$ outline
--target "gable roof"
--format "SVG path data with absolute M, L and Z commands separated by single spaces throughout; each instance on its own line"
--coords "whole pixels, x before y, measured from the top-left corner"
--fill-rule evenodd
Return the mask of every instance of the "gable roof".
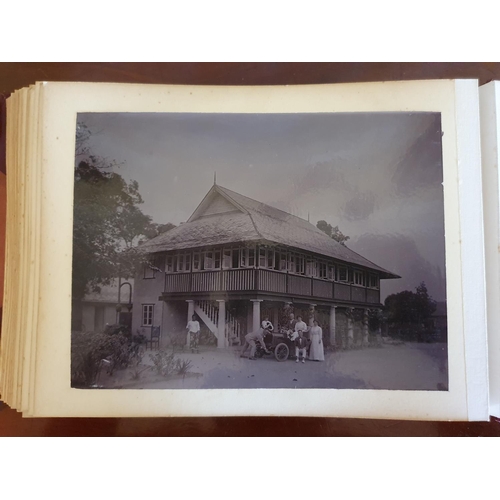
M 266 204 L 257 201 L 218 185 L 214 184 L 187 222 L 143 244 L 140 249 L 151 253 L 241 242 L 263 241 L 295 248 L 378 271 L 383 278 L 398 278 L 400 277 L 376 265 L 328 236 L 308 221 Z M 218 196 L 228 201 L 233 209 L 220 213 L 206 214 L 207 209 L 214 205 L 214 201 Z M 224 204 L 218 203 L 218 207 Z

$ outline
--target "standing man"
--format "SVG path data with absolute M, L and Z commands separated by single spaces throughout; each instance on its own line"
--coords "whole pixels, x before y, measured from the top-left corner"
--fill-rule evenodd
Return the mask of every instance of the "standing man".
M 200 329 L 200 325 L 196 318 L 196 315 L 192 315 L 192 320 L 188 322 L 186 328 L 188 331 L 190 348 L 192 353 L 196 350 L 197 354 L 199 352 L 198 348 L 199 344 Z

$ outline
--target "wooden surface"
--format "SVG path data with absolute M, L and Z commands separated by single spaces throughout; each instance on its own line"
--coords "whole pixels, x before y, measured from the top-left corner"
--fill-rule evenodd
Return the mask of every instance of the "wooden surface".
M 370 81 L 457 78 L 476 78 L 482 84 L 495 79 L 500 80 L 500 63 L 21 63 L 0 63 L 0 94 L 7 94 L 37 81 L 83 81 L 223 85 L 260 85 L 330 83 Z M 322 436 L 500 436 L 500 421 L 494 419 L 488 423 L 416 422 L 350 419 L 274 418 L 238 418 L 76 419 L 22 419 L 20 415 L 0 402 L 0 436 L 190 436 L 290 436 L 299 435 Z M 4 191 L 0 191 L 0 231 L 5 227 Z

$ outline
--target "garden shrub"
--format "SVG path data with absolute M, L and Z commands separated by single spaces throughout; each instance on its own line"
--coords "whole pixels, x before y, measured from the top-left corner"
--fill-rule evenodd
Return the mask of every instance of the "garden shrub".
M 104 333 L 86 332 L 73 332 L 71 346 L 71 373 L 72 387 L 91 387 L 96 383 L 103 360 L 107 360 L 108 373 L 112 374 L 115 369 L 126 369 L 134 360 L 139 362 L 142 357 L 142 347 L 146 338 L 141 334 L 132 335 L 129 329 L 120 325 L 112 325 L 107 327 Z
M 89 387 L 95 384 L 98 376 L 102 359 L 112 358 L 109 365 L 112 372 L 116 365 L 115 360 L 119 360 L 123 359 L 126 348 L 126 339 L 120 335 L 111 336 L 103 333 L 85 332 L 75 332 L 72 334 L 71 355 L 71 366 L 72 386 L 78 386 Z
M 165 350 L 159 350 L 154 354 L 150 354 L 150 357 L 154 364 L 154 369 L 161 375 L 165 377 L 169 376 L 175 372 L 176 368 L 175 353 Z
M 185 376 L 188 372 L 192 364 L 192 360 L 182 359 L 177 359 L 176 364 L 176 368 L 177 374 Z

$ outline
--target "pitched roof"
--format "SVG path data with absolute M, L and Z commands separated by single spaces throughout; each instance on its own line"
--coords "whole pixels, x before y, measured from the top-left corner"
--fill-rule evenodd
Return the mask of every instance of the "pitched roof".
M 367 268 L 379 271 L 384 278 L 397 278 L 398 276 L 380 267 L 329 237 L 310 222 L 266 204 L 257 201 L 218 185 L 214 185 L 191 216 L 187 222 L 143 244 L 141 250 L 153 253 L 162 251 L 177 250 L 214 245 L 265 240 L 269 242 L 311 252 Z M 233 210 L 220 213 L 215 209 L 209 210 L 215 199 L 221 196 L 232 204 Z

